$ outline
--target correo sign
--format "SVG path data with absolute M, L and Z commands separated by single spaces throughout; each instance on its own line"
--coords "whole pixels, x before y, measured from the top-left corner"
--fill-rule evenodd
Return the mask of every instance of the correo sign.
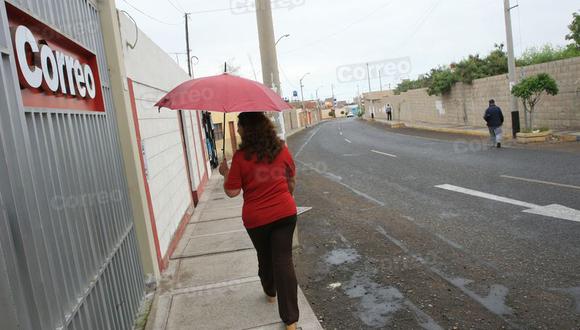
M 49 91 L 54 93 L 59 92 L 64 95 L 77 96 L 81 98 L 89 98 L 94 99 L 96 96 L 96 88 L 94 76 L 91 67 L 87 64 L 81 64 L 79 60 L 58 51 L 53 51 L 48 44 L 39 44 L 35 39 L 32 33 L 27 27 L 20 25 L 15 29 L 13 33 L 19 78 L 21 84 L 24 84 L 32 88 L 41 88 L 45 91 Z M 35 64 L 29 66 L 28 59 L 31 57 L 35 59 Z M 36 62 L 40 62 L 40 67 L 36 67 Z
M 46 108 L 66 110 L 105 111 L 99 75 L 96 55 L 79 44 L 47 25 L 14 6 L 6 3 L 13 46 L 13 51 L 21 89 L 23 105 L 28 108 Z

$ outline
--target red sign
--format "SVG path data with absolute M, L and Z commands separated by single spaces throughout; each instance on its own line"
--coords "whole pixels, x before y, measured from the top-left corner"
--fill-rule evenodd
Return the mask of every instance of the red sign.
M 96 55 L 67 37 L 21 10 L 6 2 L 7 11 L 23 102 L 25 107 L 94 111 L 105 112 Z

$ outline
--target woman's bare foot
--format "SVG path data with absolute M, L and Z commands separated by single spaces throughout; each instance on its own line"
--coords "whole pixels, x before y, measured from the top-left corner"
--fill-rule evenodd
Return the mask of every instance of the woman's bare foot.
M 297 323 L 294 323 L 290 325 L 286 325 L 286 330 L 297 330 Z

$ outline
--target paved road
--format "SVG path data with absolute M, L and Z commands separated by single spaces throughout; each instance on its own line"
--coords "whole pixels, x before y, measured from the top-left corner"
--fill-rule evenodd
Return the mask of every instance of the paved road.
M 326 329 L 389 328 L 445 329 L 449 328 L 580 329 L 580 153 L 511 148 L 489 149 L 481 139 L 430 133 L 415 134 L 411 131 L 387 130 L 356 119 L 325 122 L 293 137 L 288 141 L 301 170 L 296 200 L 303 206 L 313 206 L 314 210 L 301 217 L 299 230 L 303 247 L 297 254 L 296 260 L 300 283 Z

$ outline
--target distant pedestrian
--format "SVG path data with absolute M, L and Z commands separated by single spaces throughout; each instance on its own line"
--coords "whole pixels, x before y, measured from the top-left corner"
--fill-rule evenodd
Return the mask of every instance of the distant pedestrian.
M 387 119 L 388 121 L 392 121 L 392 108 L 390 104 L 387 104 L 386 108 L 385 109 L 387 115 Z
M 495 104 L 495 100 L 489 100 L 489 108 L 485 111 L 484 119 L 487 123 L 489 129 L 491 146 L 496 146 L 497 148 L 501 148 L 502 139 L 503 135 L 502 126 L 504 122 L 504 117 L 501 109 Z
M 238 196 L 243 189 L 243 203 L 242 220 L 257 252 L 260 280 L 268 302 L 274 303 L 277 297 L 279 314 L 287 330 L 295 330 L 299 317 L 297 290 L 297 283 L 292 256 L 292 242 L 297 220 L 297 209 L 293 194 L 295 186 L 295 165 L 291 154 L 284 141 L 278 138 L 273 123 L 263 113 L 253 112 L 239 114 L 238 131 L 242 139 L 239 150 L 234 154 L 230 170 L 225 159 L 218 170 L 225 177 L 224 192 L 231 198 Z

